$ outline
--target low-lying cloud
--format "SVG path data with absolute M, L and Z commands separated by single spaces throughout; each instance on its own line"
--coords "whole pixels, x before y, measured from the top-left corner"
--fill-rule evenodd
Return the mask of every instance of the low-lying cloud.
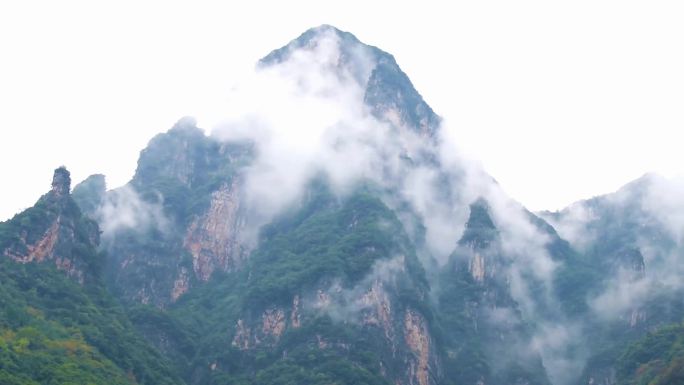
M 137 232 L 143 233 L 152 228 L 165 232 L 169 230 L 170 222 L 164 213 L 161 203 L 151 203 L 143 200 L 135 190 L 129 185 L 112 190 L 107 193 L 101 206 L 95 214 L 103 234 L 105 240 L 122 230 L 133 230 Z

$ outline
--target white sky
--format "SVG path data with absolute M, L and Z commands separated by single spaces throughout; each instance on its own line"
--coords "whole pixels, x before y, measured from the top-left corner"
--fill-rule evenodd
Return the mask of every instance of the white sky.
M 165 131 L 182 115 L 195 115 L 206 128 L 219 117 L 229 89 L 258 59 L 311 27 L 326 23 L 354 33 L 360 40 L 392 53 L 424 98 L 460 137 L 461 148 L 480 161 L 509 194 L 533 210 L 561 208 L 570 202 L 614 190 L 649 170 L 672 176 L 684 174 L 684 144 L 681 139 L 684 121 L 684 1 L 577 0 L 571 1 L 336 1 L 164 2 L 122 1 L 7 1 L 0 2 L 0 176 L 3 182 L 0 198 L 0 220 L 30 206 L 48 189 L 54 167 L 64 164 L 71 170 L 74 184 L 92 173 L 106 173 L 109 187 L 121 186 L 132 177 L 139 152 L 154 134 Z

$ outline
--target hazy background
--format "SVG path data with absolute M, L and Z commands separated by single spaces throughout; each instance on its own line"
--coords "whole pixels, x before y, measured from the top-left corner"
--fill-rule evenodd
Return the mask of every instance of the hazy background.
M 684 123 L 684 8 L 682 1 L 593 1 L 564 2 L 530 1 L 431 2 L 361 1 L 330 2 L 304 1 L 276 2 L 254 1 L 236 7 L 232 2 L 87 2 L 9 1 L 0 3 L 0 176 L 2 180 L 0 220 L 30 205 L 47 190 L 54 167 L 64 164 L 70 169 L 75 183 L 93 173 L 106 173 L 110 188 L 122 185 L 132 177 L 138 153 L 154 134 L 167 130 L 181 116 L 193 114 L 208 131 L 222 117 L 231 87 L 263 56 L 291 40 L 310 27 L 326 23 L 354 33 L 362 41 L 392 53 L 429 104 L 445 118 L 467 154 L 479 160 L 510 195 L 532 209 L 557 209 L 575 200 L 610 191 L 650 170 L 669 176 L 684 174 L 684 154 L 680 138 Z

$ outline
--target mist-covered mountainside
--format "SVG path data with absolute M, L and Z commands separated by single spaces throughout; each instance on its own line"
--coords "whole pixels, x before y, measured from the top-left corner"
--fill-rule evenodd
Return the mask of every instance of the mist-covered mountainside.
M 57 169 L 52 189 L 35 206 L 0 225 L 1 278 L 0 283 L 0 382 L 14 384 L 52 383 L 193 384 L 333 384 L 474 385 L 675 384 L 681 376 L 681 323 L 684 319 L 680 280 L 682 207 L 677 183 L 647 176 L 610 195 L 581 202 L 559 212 L 532 213 L 510 198 L 478 164 L 458 154 L 452 133 L 426 103 L 391 55 L 331 26 L 319 26 L 264 57 L 231 98 L 224 121 L 208 134 L 191 118 L 182 118 L 167 132 L 154 136 L 140 155 L 134 178 L 124 186 L 108 190 L 104 175 L 93 175 L 71 189 L 68 170 Z
M 594 319 L 590 321 L 592 341 L 592 356 L 588 361 L 584 376 L 589 377 L 595 372 L 600 377 L 608 377 L 614 383 L 640 384 L 645 383 L 678 383 L 676 373 L 669 372 L 678 370 L 678 347 L 676 339 L 666 342 L 673 344 L 671 349 L 665 345 L 655 345 L 656 336 L 675 336 L 684 318 L 684 300 L 681 279 L 684 266 L 682 255 L 682 217 L 684 206 L 681 202 L 682 182 L 678 180 L 669 180 L 654 174 L 646 174 L 613 193 L 578 202 L 558 212 L 545 212 L 540 214 L 556 227 L 562 236 L 571 241 L 577 250 L 589 261 L 593 261 L 595 278 L 587 286 L 596 294 L 587 300 Z M 645 333 L 653 333 L 646 337 L 640 337 Z M 631 342 L 640 338 L 639 342 Z

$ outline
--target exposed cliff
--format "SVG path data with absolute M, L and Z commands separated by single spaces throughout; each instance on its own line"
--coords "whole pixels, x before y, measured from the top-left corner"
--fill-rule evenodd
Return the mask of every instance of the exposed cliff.
M 183 246 L 191 253 L 193 260 L 193 269 L 196 277 L 203 281 L 207 281 L 215 270 L 226 271 L 231 271 L 240 267 L 245 256 L 246 252 L 240 242 L 241 228 L 244 222 L 243 213 L 240 212 L 240 179 L 236 178 L 229 184 L 223 185 L 220 189 L 212 193 L 210 205 L 201 217 L 195 217 L 188 227 Z
M 104 248 L 113 257 L 108 262 L 110 267 L 108 278 L 116 292 L 125 300 L 164 306 L 177 300 L 198 282 L 207 281 L 215 271 L 226 272 L 234 270 L 240 266 L 247 252 L 241 241 L 241 230 L 245 219 L 241 210 L 241 181 L 238 171 L 250 160 L 251 148 L 248 143 L 223 143 L 206 136 L 193 120 L 185 117 L 166 133 L 156 136 L 141 153 L 136 173 L 132 181 L 126 186 L 107 192 L 100 202 L 100 206 L 92 211 L 103 229 Z
M 408 361 L 408 367 L 407 372 L 409 380 L 408 384 L 423 385 L 427 385 L 436 383 L 438 379 L 432 376 L 439 370 L 434 362 L 434 350 L 427 322 L 421 314 L 411 309 L 407 309 L 405 313 L 404 324 L 404 335 L 407 346 L 413 356 Z

